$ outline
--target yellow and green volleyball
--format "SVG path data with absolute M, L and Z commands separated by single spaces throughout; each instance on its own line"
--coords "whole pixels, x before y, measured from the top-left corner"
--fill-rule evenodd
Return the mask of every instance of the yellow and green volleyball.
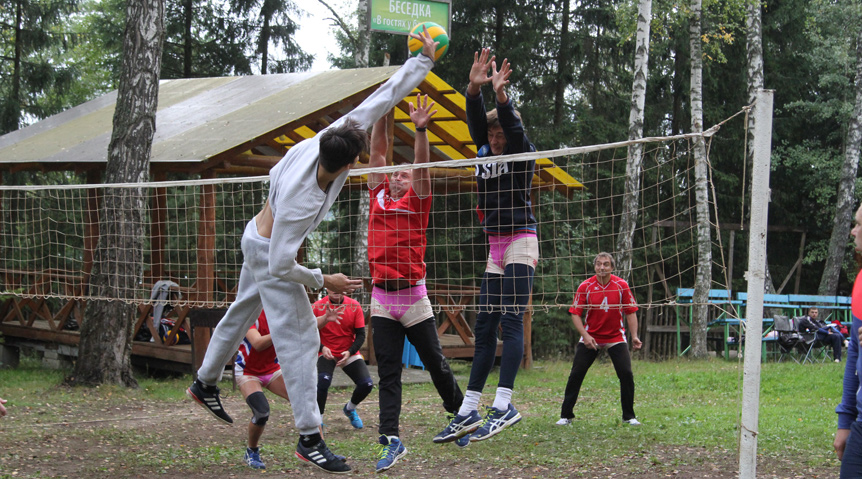
M 411 31 L 412 34 L 423 35 L 423 26 L 425 26 L 434 41 L 439 42 L 435 55 L 434 61 L 437 61 L 444 55 L 448 48 L 449 42 L 449 38 L 445 28 L 434 22 L 424 22 L 416 25 Z M 416 56 L 421 53 L 423 45 L 421 41 L 409 37 L 408 42 L 408 47 L 411 55 Z

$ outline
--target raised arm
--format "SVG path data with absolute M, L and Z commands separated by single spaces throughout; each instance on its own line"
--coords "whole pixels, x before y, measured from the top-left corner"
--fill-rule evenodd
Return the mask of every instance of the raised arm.
M 494 61 L 495 57 L 490 54 L 490 48 L 482 48 L 480 52 L 474 52 L 474 60 L 469 73 L 469 81 L 467 91 L 468 95 L 475 97 L 480 93 L 482 85 L 492 81 L 492 77 L 488 76 L 488 71 Z
M 509 83 L 509 77 L 512 72 L 508 59 L 504 59 L 499 70 L 497 71 L 496 62 L 492 62 L 491 65 L 492 74 L 490 78 L 496 97 L 496 102 L 499 104 L 504 104 L 508 102 L 508 97 L 506 91 L 506 87 Z
M 436 109 L 431 111 L 435 104 L 432 100 L 429 105 L 428 95 L 425 95 L 423 99 L 421 95 L 417 94 L 415 108 L 413 103 L 409 103 L 409 114 L 411 119 L 416 127 L 416 132 L 414 148 L 415 158 L 414 164 L 421 164 L 428 163 L 430 155 L 427 128 L 433 115 L 438 111 Z M 414 171 L 412 188 L 419 198 L 427 198 L 431 193 L 431 187 L 430 172 L 428 168 L 421 168 Z
M 380 118 L 373 126 L 370 141 L 369 167 L 373 168 L 378 167 L 386 166 L 386 156 L 389 145 L 389 134 L 388 130 L 389 120 L 388 114 Z M 369 190 L 373 190 L 384 181 L 385 174 L 379 173 L 369 173 L 367 182 Z

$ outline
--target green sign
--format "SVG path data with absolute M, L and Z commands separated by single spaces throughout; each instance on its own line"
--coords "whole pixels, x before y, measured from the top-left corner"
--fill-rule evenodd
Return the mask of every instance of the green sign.
M 451 4 L 449 0 L 438 1 L 426 0 L 368 0 L 368 6 L 370 30 L 398 34 L 407 35 L 415 25 L 428 21 L 434 22 L 442 26 L 449 32 Z

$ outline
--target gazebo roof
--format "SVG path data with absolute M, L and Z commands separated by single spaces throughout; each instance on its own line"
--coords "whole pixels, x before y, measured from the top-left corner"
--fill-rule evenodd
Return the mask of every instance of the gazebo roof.
M 396 72 L 398 67 L 373 68 L 234 77 L 164 80 L 160 82 L 156 129 L 150 161 L 152 173 L 181 173 L 211 176 L 240 175 L 264 175 L 294 144 L 313 135 L 354 108 Z M 101 171 L 105 168 L 116 99 L 115 91 L 19 130 L 0 137 L 0 171 Z M 395 163 L 413 160 L 414 127 L 408 116 L 407 102 L 418 93 L 427 94 L 436 102 L 438 111 L 429 129 L 432 162 L 475 157 L 476 148 L 467 130 L 464 97 L 432 72 L 421 85 L 395 108 L 393 159 Z M 537 161 L 536 186 L 543 189 L 557 189 L 567 194 L 584 186 L 548 159 Z M 469 169 L 431 169 L 437 186 L 457 184 L 458 189 L 473 187 Z M 350 179 L 353 185 L 362 184 L 362 178 Z

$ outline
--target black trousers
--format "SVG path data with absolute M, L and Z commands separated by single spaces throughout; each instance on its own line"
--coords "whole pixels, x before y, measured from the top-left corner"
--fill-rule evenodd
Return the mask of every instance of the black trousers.
M 364 360 L 355 360 L 342 369 L 354 383 L 355 387 L 350 400 L 353 404 L 357 405 L 368 396 L 373 389 L 373 382 Z M 323 414 L 328 396 L 328 392 L 336 365 L 336 361 L 327 359 L 319 355 L 317 364 L 318 372 L 317 401 L 321 415 Z
M 622 415 L 623 421 L 636 418 L 633 407 L 634 393 L 635 387 L 634 383 L 630 356 L 627 343 L 619 343 L 607 349 L 608 355 L 611 359 L 620 383 L 620 388 Z M 580 389 L 587 372 L 597 357 L 600 351 L 587 348 L 583 343 L 579 343 L 576 349 L 572 369 L 566 387 L 560 417 L 570 419 L 574 417 L 573 409 L 577 401 Z
M 833 352 L 833 358 L 840 361 L 842 356 L 842 347 L 844 339 L 842 335 L 834 333 L 824 333 L 818 330 L 815 334 L 816 339 L 822 342 L 830 344 L 832 348 Z
M 429 318 L 408 328 L 404 328 L 399 322 L 391 319 L 376 316 L 371 318 L 373 344 L 378 365 L 379 385 L 379 434 L 398 436 L 402 396 L 402 384 L 401 380 L 402 362 L 405 335 L 415 348 L 443 402 L 444 409 L 451 413 L 457 413 L 463 399 L 463 395 L 442 352 L 434 318 Z

